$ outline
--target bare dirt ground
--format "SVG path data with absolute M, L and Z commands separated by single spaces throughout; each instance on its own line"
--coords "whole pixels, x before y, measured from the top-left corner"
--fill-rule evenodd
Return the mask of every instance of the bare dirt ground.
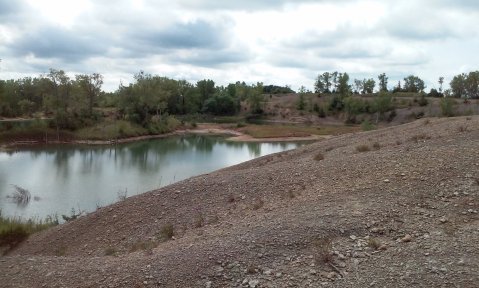
M 161 189 L 132 197 L 65 224 L 34 235 L 18 248 L 0 259 L 0 287 L 478 287 L 479 277 L 479 116 L 468 117 L 423 119 L 391 128 L 337 136 L 290 151 L 271 155 L 208 174 L 188 179 Z M 167 241 L 160 241 L 168 224 L 174 228 L 174 237 Z

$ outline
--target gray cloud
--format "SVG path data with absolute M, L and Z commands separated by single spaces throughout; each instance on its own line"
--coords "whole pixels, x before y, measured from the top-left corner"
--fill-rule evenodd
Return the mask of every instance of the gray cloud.
M 131 37 L 143 45 L 147 45 L 153 48 L 168 49 L 184 49 L 207 48 L 216 48 L 224 46 L 226 42 L 224 30 L 205 21 L 200 21 L 185 23 L 176 23 L 166 28 L 155 30 L 148 29 L 140 32 L 132 31 L 129 34 L 129 39 Z
M 180 63 L 200 66 L 203 67 L 210 67 L 219 68 L 224 66 L 228 64 L 243 63 L 247 62 L 251 59 L 251 55 L 249 51 L 243 50 L 243 51 L 236 49 L 226 49 L 217 51 L 205 50 L 199 50 L 193 51 L 188 55 L 176 55 L 171 58 L 171 64 Z
M 11 49 L 19 56 L 25 56 L 31 54 L 38 58 L 57 58 L 66 61 L 79 61 L 97 55 L 101 55 L 106 52 L 106 49 L 95 35 L 90 35 L 87 33 L 79 33 L 79 31 L 73 31 L 58 27 L 50 27 L 46 26 L 23 34 L 21 38 L 11 45 Z

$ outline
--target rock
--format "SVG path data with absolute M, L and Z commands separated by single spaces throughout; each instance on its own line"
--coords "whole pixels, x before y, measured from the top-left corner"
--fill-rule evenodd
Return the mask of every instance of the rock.
M 445 223 L 448 222 L 448 219 L 444 216 L 439 219 L 439 220 L 441 223 Z
M 311 269 L 310 272 L 311 275 L 316 275 L 317 273 L 317 271 L 313 269 Z
M 210 281 L 206 282 L 205 287 L 207 288 L 211 288 L 212 284 L 212 283 L 213 282 Z
M 401 240 L 401 242 L 408 243 L 406 242 L 411 242 L 412 240 L 412 236 L 410 234 L 406 234 Z
M 385 179 L 383 180 L 385 183 L 389 183 L 391 181 L 389 179 Z
M 336 273 L 334 272 L 330 272 L 327 274 L 327 278 L 330 279 L 334 279 L 336 277 Z
M 281 278 L 282 274 L 283 273 L 279 272 L 274 275 L 279 278 L 280 276 Z
M 349 238 L 354 241 L 358 238 L 354 235 L 350 235 L 350 237 Z
M 387 246 L 384 244 L 382 244 L 382 245 L 378 247 L 378 250 L 384 251 L 387 250 Z
M 265 275 L 269 275 L 268 276 L 272 274 L 272 272 L 269 268 L 268 270 L 265 270 L 263 274 Z
M 249 281 L 248 282 L 249 287 L 254 288 L 258 286 L 259 282 L 260 281 L 256 279 L 252 279 Z

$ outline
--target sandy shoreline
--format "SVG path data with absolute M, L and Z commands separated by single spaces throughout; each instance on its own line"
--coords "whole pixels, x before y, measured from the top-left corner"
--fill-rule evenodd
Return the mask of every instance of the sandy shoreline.
M 242 142 L 285 142 L 308 141 L 316 141 L 330 138 L 330 135 L 312 135 L 304 137 L 284 137 L 262 138 L 255 138 L 251 136 L 235 130 L 215 127 L 211 127 L 211 125 L 205 125 L 205 127 L 200 127 L 196 129 L 186 129 L 164 134 L 154 135 L 146 135 L 119 139 L 103 140 L 84 140 L 62 141 L 50 141 L 46 143 L 35 141 L 26 141 L 7 143 L 0 146 L 0 151 L 7 151 L 20 146 L 26 146 L 48 144 L 46 145 L 59 144 L 73 144 L 96 145 L 111 145 L 120 144 L 153 139 L 159 139 L 179 135 L 193 134 L 202 135 L 228 135 L 227 141 Z

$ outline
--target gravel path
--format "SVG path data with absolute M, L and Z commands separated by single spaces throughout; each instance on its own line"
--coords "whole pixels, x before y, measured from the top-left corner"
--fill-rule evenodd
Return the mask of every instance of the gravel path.
M 0 259 L 0 287 L 9 287 L 478 287 L 479 277 L 479 116 L 422 120 L 387 129 L 337 136 L 290 151 L 271 155 L 211 173 L 188 179 L 161 189 L 129 198 L 68 223 L 34 235 L 20 247 Z M 174 237 L 167 239 L 167 228 L 173 227 Z

